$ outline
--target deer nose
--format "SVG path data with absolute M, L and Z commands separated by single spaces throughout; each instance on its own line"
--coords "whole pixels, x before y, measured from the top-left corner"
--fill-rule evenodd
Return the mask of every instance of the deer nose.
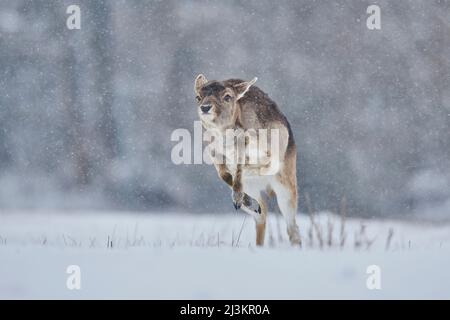
M 203 113 L 208 113 L 209 111 L 212 107 L 211 105 L 203 105 L 199 108 L 201 109 Z

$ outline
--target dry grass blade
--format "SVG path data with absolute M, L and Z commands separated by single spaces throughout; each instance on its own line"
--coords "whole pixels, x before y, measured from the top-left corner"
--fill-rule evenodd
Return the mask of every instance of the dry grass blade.
M 238 247 L 239 243 L 240 237 L 242 233 L 244 226 L 247 216 L 248 215 L 245 215 L 240 229 L 237 240 L 236 241 L 236 247 Z
M 394 233 L 394 232 L 393 228 L 389 228 L 388 234 L 386 242 L 385 250 L 389 250 L 391 243 Z
M 322 231 L 319 225 L 315 222 L 314 217 L 314 210 L 312 206 L 310 198 L 308 193 L 305 193 L 305 201 L 308 211 L 311 223 L 311 224 L 315 230 L 319 243 L 320 248 L 322 249 L 324 245 L 324 241 L 322 235 Z
M 343 248 L 345 244 L 346 238 L 346 236 L 347 238 L 345 229 L 347 210 L 347 201 L 345 196 L 344 196 L 341 201 L 340 210 L 341 221 L 340 236 L 340 247 Z
M 330 216 L 328 216 L 327 225 L 327 236 L 328 234 L 327 243 L 329 247 L 332 247 L 333 245 L 333 232 L 334 226 L 331 220 Z

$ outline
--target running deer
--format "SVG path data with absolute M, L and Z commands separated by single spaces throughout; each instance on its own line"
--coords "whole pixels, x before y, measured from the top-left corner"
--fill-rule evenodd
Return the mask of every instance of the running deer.
M 250 81 L 231 79 L 223 81 L 208 81 L 204 75 L 200 74 L 195 80 L 195 90 L 198 113 L 204 129 L 212 133 L 214 140 L 218 141 L 210 151 L 211 158 L 220 178 L 228 184 L 232 190 L 232 199 L 236 210 L 240 208 L 254 217 L 256 225 L 256 244 L 261 247 L 264 243 L 268 207 L 267 202 L 272 196 L 276 196 L 279 208 L 287 223 L 287 231 L 291 244 L 299 246 L 301 241 L 296 221 L 297 203 L 298 199 L 296 171 L 296 147 L 292 131 L 289 123 L 274 101 L 265 93 L 255 85 L 256 78 Z M 230 145 L 229 132 L 233 132 Z

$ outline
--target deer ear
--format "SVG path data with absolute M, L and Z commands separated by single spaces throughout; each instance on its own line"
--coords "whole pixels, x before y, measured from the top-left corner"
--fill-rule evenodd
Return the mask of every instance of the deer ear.
M 255 82 L 257 81 L 257 76 L 250 81 L 242 82 L 236 85 L 234 85 L 234 88 L 236 92 L 237 96 L 237 100 L 241 99 Z
M 195 84 L 194 89 L 196 94 L 199 94 L 199 92 L 201 88 L 204 84 L 208 82 L 208 81 L 204 75 L 203 74 L 199 74 L 196 78 L 195 80 Z

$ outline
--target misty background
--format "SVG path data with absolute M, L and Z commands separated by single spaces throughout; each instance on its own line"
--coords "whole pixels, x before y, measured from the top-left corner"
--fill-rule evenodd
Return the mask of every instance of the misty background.
M 298 149 L 299 206 L 305 212 L 305 194 L 309 194 L 314 209 L 338 211 L 345 198 L 349 214 L 365 217 L 417 217 L 442 220 L 450 218 L 450 1 L 355 1 L 172 1 L 108 0 L 86 1 L 50 1 L 0 0 L 0 211 L 14 209 L 85 209 L 206 212 L 221 213 L 233 210 L 229 189 L 218 177 L 212 165 L 174 165 L 171 160 L 171 132 L 178 128 L 186 128 L 192 133 L 197 114 L 193 86 L 196 75 L 203 72 L 209 79 L 241 78 L 247 80 L 258 77 L 257 85 L 274 99 L 291 123 Z M 81 31 L 66 28 L 66 7 L 73 4 L 81 7 Z M 381 6 L 381 30 L 368 30 L 366 8 L 373 3 Z

